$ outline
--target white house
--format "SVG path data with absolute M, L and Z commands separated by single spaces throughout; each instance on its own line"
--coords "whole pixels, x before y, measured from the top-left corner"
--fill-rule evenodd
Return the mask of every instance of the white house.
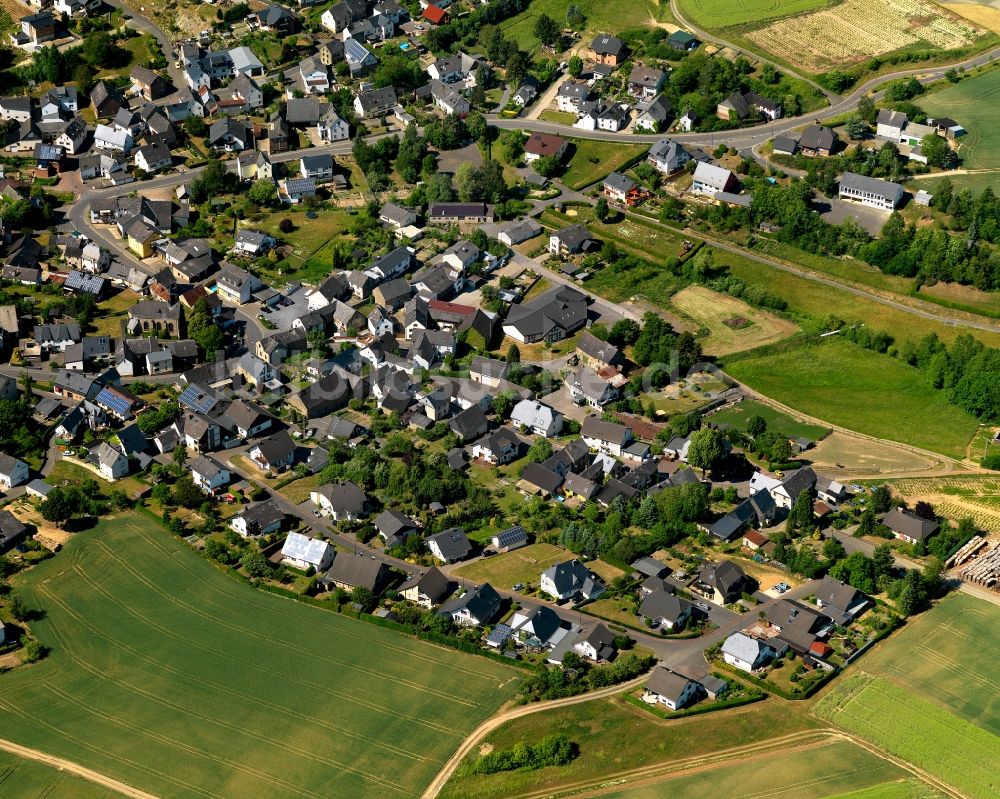
M 232 264 L 227 264 L 221 269 L 216 278 L 217 292 L 222 299 L 235 304 L 244 304 L 249 302 L 251 295 L 263 286 L 262 282 L 252 274 Z
M 283 562 L 299 569 L 306 570 L 312 568 L 315 572 L 324 571 L 329 568 L 333 561 L 334 551 L 329 543 L 320 539 L 313 539 L 299 533 L 290 532 L 282 547 L 281 553 Z
M 102 442 L 90 452 L 104 478 L 108 480 L 114 480 L 126 476 L 129 470 L 127 457 L 121 452 L 106 442 Z
M 699 162 L 696 167 L 690 189 L 691 193 L 712 197 L 719 192 L 733 192 L 738 186 L 738 181 L 736 177 L 730 170 L 705 162 Z
M 28 481 L 29 477 L 29 470 L 27 464 L 11 456 L 4 453 L 0 453 L 0 487 L 7 489 L 20 485 Z
M 545 437 L 558 436 L 563 426 L 563 415 L 552 408 L 535 400 L 525 399 L 517 403 L 512 410 L 510 421 L 516 425 L 523 426 L 530 433 Z
M 172 157 L 169 148 L 160 143 L 141 146 L 135 153 L 134 162 L 137 168 L 147 173 L 154 173 L 172 165 Z
M 320 487 L 310 494 L 311 501 L 316 505 L 321 512 L 337 521 L 361 519 L 366 512 L 367 496 L 357 485 L 349 481 L 338 481 Z
M 201 456 L 188 464 L 194 484 L 207 494 L 212 494 L 230 483 L 230 472 L 215 460 L 206 456 Z
M 244 538 L 255 537 L 279 531 L 284 520 L 284 514 L 273 501 L 263 501 L 249 507 L 230 520 L 230 527 Z
M 349 126 L 347 122 L 341 118 L 332 107 L 321 117 L 317 124 L 317 133 L 320 140 L 326 142 L 332 142 L 346 140 L 349 138 Z
M 97 149 L 104 150 L 108 152 L 129 152 L 133 147 L 134 141 L 131 135 L 128 131 L 121 130 L 102 124 L 98 124 L 95 130 L 94 141 L 94 145 Z
M 787 650 L 787 646 L 781 645 L 779 649 L 775 649 L 767 642 L 750 636 L 740 631 L 729 636 L 724 642 L 721 650 L 726 663 L 746 672 L 751 673 L 760 669 L 782 654 Z
M 591 448 L 620 458 L 623 451 L 632 440 L 632 432 L 627 426 L 605 421 L 596 416 L 588 416 L 584 420 L 581 430 L 581 438 Z
M 655 669 L 645 687 L 642 700 L 651 705 L 662 705 L 671 711 L 675 711 L 683 708 L 699 697 L 701 690 L 698 683 L 665 667 L 661 666 Z
M 540 590 L 558 601 L 574 598 L 590 599 L 595 598 L 605 591 L 605 585 L 594 575 L 579 560 L 575 559 L 566 562 L 554 565 L 542 573 L 540 577 Z

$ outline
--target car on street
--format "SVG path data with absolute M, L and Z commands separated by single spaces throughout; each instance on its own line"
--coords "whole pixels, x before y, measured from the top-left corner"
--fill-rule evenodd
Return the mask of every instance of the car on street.
M 699 609 L 705 612 L 709 612 L 711 608 L 707 602 L 700 601 L 695 603 L 695 606 Z
M 523 583 L 517 583 L 513 585 L 512 589 L 515 591 L 519 592 L 524 590 L 525 588 L 525 584 Z

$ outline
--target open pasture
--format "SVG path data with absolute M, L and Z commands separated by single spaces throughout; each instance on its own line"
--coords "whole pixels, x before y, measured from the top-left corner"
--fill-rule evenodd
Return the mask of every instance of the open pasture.
M 767 424 L 767 429 L 779 432 L 789 437 L 805 437 L 816 440 L 829 432 L 828 428 L 806 422 L 801 422 L 789 415 L 768 405 L 752 400 L 745 399 L 738 403 L 727 406 L 708 417 L 712 424 L 728 424 L 737 429 L 745 432 L 748 419 L 754 416 L 761 416 Z
M 378 799 L 417 796 L 467 733 L 510 697 L 518 671 L 501 664 L 411 639 L 396 632 L 253 590 L 223 575 L 148 517 L 127 513 L 74 537 L 60 554 L 27 574 L 16 586 L 29 605 L 46 614 L 31 627 L 51 652 L 40 664 L 4 675 L 0 707 L 0 729 L 15 742 L 68 759 L 164 798 L 245 796 Z
M 692 22 L 705 29 L 719 29 L 744 25 L 751 25 L 779 18 L 790 17 L 821 9 L 829 5 L 828 0 L 788 0 L 784 3 L 779 0 L 680 0 L 681 13 Z
M 724 367 L 729 374 L 765 395 L 812 416 L 857 432 L 916 446 L 959 458 L 964 456 L 966 446 L 978 428 L 978 423 L 970 414 L 948 403 L 943 393 L 928 386 L 919 370 L 887 355 L 881 355 L 844 341 L 828 341 L 822 344 L 805 346 L 769 355 L 727 362 Z
M 984 29 L 928 0 L 845 0 L 826 9 L 780 20 L 746 34 L 746 38 L 762 49 L 775 54 L 797 67 L 816 72 L 849 65 L 880 55 L 908 47 L 929 46 L 945 50 L 967 46 L 985 33 Z
M 1000 607 L 962 593 L 954 593 L 928 612 L 914 619 L 864 659 L 864 669 L 888 680 L 906 690 L 938 705 L 1000 737 L 1000 678 L 995 665 L 1000 654 Z
M 798 329 L 795 324 L 762 310 L 753 307 L 742 301 L 701 286 L 690 286 L 672 296 L 672 303 L 681 313 L 694 321 L 697 327 L 707 329 L 708 335 L 701 339 L 703 350 L 710 355 L 725 355 L 780 341 L 795 333 Z
M 966 129 L 966 134 L 959 138 L 959 154 L 964 169 L 985 169 L 1000 168 L 1000 78 L 1000 70 L 994 69 L 931 93 L 920 99 L 920 105 L 930 117 L 950 117 L 958 121 Z M 995 173 L 992 177 L 992 184 L 995 188 L 999 176 Z
M 944 799 L 945 795 L 941 792 L 916 778 L 888 782 L 830 797 L 826 799 Z
M 956 789 L 970 799 L 993 799 L 1000 791 L 1000 774 L 995 767 L 1000 758 L 1000 737 L 968 722 L 938 705 L 897 686 L 889 680 L 861 673 L 835 682 L 833 687 L 813 708 L 818 715 L 869 741 L 881 749 L 922 769 Z
M 585 16 L 585 30 L 579 43 L 585 48 L 591 43 L 593 32 L 605 32 L 614 33 L 629 29 L 654 26 L 658 19 L 670 20 L 668 3 L 663 4 L 663 9 L 653 0 L 639 0 L 627 3 L 615 3 L 598 0 L 577 0 L 575 4 Z M 526 3 L 524 11 L 499 24 L 506 36 L 527 52 L 535 52 L 541 44 L 534 31 L 537 18 L 544 14 L 555 20 L 561 28 L 566 27 L 566 13 L 569 4 L 561 0 L 533 0 L 530 4 Z
M 599 795 L 604 799 L 661 799 L 666 796 L 682 796 L 688 799 L 714 799 L 720 795 L 761 799 L 768 797 L 794 797 L 798 799 L 820 799 L 832 793 L 868 785 L 873 786 L 903 775 L 901 768 L 848 741 L 829 739 L 816 745 L 799 748 L 792 744 L 781 752 L 757 759 L 751 763 L 739 760 L 692 773 L 682 774 L 639 787 L 622 789 Z

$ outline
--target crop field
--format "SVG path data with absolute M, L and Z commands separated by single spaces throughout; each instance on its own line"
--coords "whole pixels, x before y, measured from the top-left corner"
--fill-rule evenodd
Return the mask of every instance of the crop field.
M 927 0 L 845 0 L 830 8 L 778 21 L 746 34 L 747 38 L 762 49 L 779 55 L 794 66 L 815 72 L 848 65 L 896 50 L 916 46 L 931 46 L 945 50 L 969 45 L 986 32 L 967 19 L 960 17 Z
M 790 437 L 806 437 L 816 440 L 829 432 L 828 428 L 806 422 L 801 422 L 785 413 L 770 406 L 753 400 L 745 399 L 736 404 L 727 406 L 708 417 L 713 424 L 728 424 L 744 432 L 747 421 L 751 416 L 760 416 L 766 421 L 768 430 L 773 430 Z
M 838 740 L 829 740 L 798 750 L 793 743 L 787 750 L 754 761 L 752 765 L 738 761 L 690 774 L 684 774 L 639 787 L 623 789 L 600 795 L 602 799 L 661 799 L 666 796 L 677 796 L 689 799 L 714 799 L 719 796 L 748 797 L 794 797 L 798 799 L 822 799 L 831 793 L 867 785 L 873 786 L 904 775 L 900 768 L 851 742 Z
M 958 717 L 939 706 L 898 687 L 887 679 L 858 674 L 836 682 L 832 690 L 816 703 L 814 710 L 820 716 L 869 741 L 883 750 L 924 770 L 956 789 L 970 799 L 991 799 L 1000 793 L 1000 772 L 995 768 L 1000 759 L 1000 737 Z
M 1000 70 L 994 69 L 921 97 L 920 104 L 931 117 L 948 116 L 959 121 L 968 133 L 960 138 L 958 151 L 964 169 L 1000 168 L 1000 131 L 997 126 L 1000 121 Z M 993 185 L 997 184 L 998 175 L 993 175 Z
M 360 799 L 417 796 L 467 733 L 510 697 L 518 671 L 499 663 L 424 643 L 389 630 L 257 591 L 227 578 L 148 517 L 130 513 L 104 522 L 72 539 L 61 553 L 28 573 L 16 586 L 30 605 L 46 614 L 31 627 L 51 652 L 40 664 L 4 674 L 0 708 L 0 730 L 18 743 L 66 758 L 163 798 L 236 796 L 303 797 L 351 796 Z
M 700 27 L 707 29 L 718 29 L 764 22 L 773 19 L 798 15 L 824 8 L 829 4 L 826 0 L 789 0 L 785 2 L 778 0 L 679 0 L 682 15 Z
M 496 587 L 509 590 L 512 585 L 519 582 L 535 586 L 539 584 L 541 572 L 558 563 L 573 559 L 572 554 L 561 548 L 551 544 L 537 543 L 493 557 L 481 559 L 456 570 L 456 574 L 466 579 L 480 583 L 489 582 Z
M 0 794 L 6 799 L 94 799 L 120 799 L 121 794 L 37 761 L 24 759 L 4 751 L 0 751 Z
M 825 798 L 828 799 L 944 799 L 945 794 L 925 783 L 915 778 L 893 781 Z
M 698 328 L 704 328 L 709 334 L 700 340 L 704 351 L 712 355 L 725 355 L 776 342 L 794 334 L 798 329 L 795 324 L 762 310 L 754 308 L 742 301 L 701 286 L 689 286 L 673 296 L 672 303 L 675 308 L 695 322 Z
M 893 490 L 912 503 L 921 500 L 930 502 L 941 515 L 954 519 L 971 517 L 979 529 L 1000 533 L 1000 477 L 985 475 L 968 475 L 966 476 L 915 478 L 892 481 Z
M 867 351 L 848 342 L 828 341 L 820 345 L 803 347 L 774 354 L 728 362 L 723 366 L 730 375 L 780 402 L 822 420 L 865 434 L 897 441 L 955 457 L 962 457 L 979 424 L 972 416 L 946 401 L 943 393 L 927 386 L 920 371 L 889 356 Z M 907 425 L 900 425 L 899 419 L 907 419 Z
M 457 772 L 442 790 L 439 799 L 513 799 L 520 796 L 579 795 L 581 786 L 612 784 L 614 777 L 651 765 L 707 756 L 735 747 L 751 746 L 784 751 L 818 726 L 816 720 L 793 706 L 768 700 L 739 708 L 686 718 L 663 720 L 618 698 L 612 698 L 565 706 L 515 719 L 497 728 L 484 739 L 484 746 L 509 748 L 520 742 L 533 743 L 550 734 L 563 733 L 579 746 L 580 755 L 566 766 L 488 775 L 473 775 Z M 772 743 L 767 739 L 785 737 L 794 742 Z M 673 791 L 656 796 L 684 796 Z
M 650 146 L 639 144 L 618 144 L 611 146 L 600 140 L 581 140 L 573 140 L 574 150 L 562 180 L 569 188 L 579 190 L 604 178 L 610 173 L 621 169 L 647 151 Z M 609 4 L 616 8 L 620 5 Z
M 864 659 L 864 670 L 886 679 L 909 692 L 946 709 L 996 736 L 1000 736 L 1000 675 L 995 667 L 1000 653 L 1000 607 L 963 593 L 954 593 L 928 612 L 911 621 Z
M 1000 33 L 1000 9 L 984 3 L 974 2 L 960 2 L 958 3 L 940 3 L 943 7 L 954 13 L 967 19 L 979 26 L 995 33 Z

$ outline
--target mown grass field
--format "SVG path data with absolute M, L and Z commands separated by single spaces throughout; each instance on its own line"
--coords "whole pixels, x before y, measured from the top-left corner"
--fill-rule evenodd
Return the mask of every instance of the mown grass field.
M 726 361 L 724 368 L 732 376 L 773 399 L 815 417 L 860 433 L 913 445 L 958 458 L 964 457 L 966 446 L 978 428 L 978 422 L 970 415 L 948 402 L 943 393 L 928 386 L 919 371 L 894 358 L 863 349 L 848 342 L 828 340 L 821 344 L 804 346 L 775 354 Z
M 670 20 L 669 9 L 667 3 L 662 10 L 655 0 L 639 0 L 627 3 L 611 3 L 598 0 L 579 0 L 575 3 L 586 17 L 586 30 L 580 38 L 585 47 L 589 46 L 592 36 L 587 35 L 593 32 L 604 32 L 615 33 L 629 29 L 653 26 L 658 19 Z M 554 19 L 561 28 L 566 27 L 566 13 L 568 4 L 559 0 L 534 0 L 520 13 L 499 25 L 507 37 L 513 40 L 524 50 L 532 52 L 540 46 L 540 42 L 533 32 L 537 17 L 544 14 Z
M 826 798 L 828 799 L 943 799 L 945 795 L 929 785 L 915 778 L 893 781 Z
M 266 268 L 260 271 L 266 276 L 274 276 L 274 280 L 302 280 L 308 282 L 320 282 L 332 270 L 332 249 L 334 241 L 350 238 L 347 233 L 351 214 L 341 209 L 327 209 L 317 212 L 316 219 L 308 219 L 303 211 L 283 210 L 263 215 L 260 219 L 248 221 L 247 226 L 260 230 L 293 247 L 286 259 L 290 268 L 279 276 L 276 270 Z M 291 219 L 295 227 L 291 233 L 282 233 L 279 228 L 280 222 L 286 218 Z
M 995 766 L 1000 760 L 1000 737 L 958 717 L 940 706 L 897 686 L 889 680 L 864 674 L 857 674 L 835 683 L 833 688 L 813 708 L 818 715 L 869 741 L 885 751 L 929 772 L 971 799 L 991 799 L 1000 793 L 1000 774 Z
M 926 700 L 942 706 L 966 720 L 1000 737 L 1000 678 L 996 666 L 1000 651 L 1000 607 L 962 593 L 954 593 L 928 612 L 917 617 L 865 658 L 863 665 L 865 671 L 887 679 L 899 687 Z
M 768 700 L 732 710 L 673 720 L 662 720 L 617 698 L 585 702 L 526 716 L 504 724 L 485 738 L 484 745 L 507 749 L 520 742 L 535 743 L 548 734 L 563 733 L 580 747 L 580 755 L 567 766 L 544 768 L 528 772 L 510 772 L 491 775 L 465 775 L 457 772 L 440 793 L 440 799 L 511 799 L 526 793 L 541 795 L 545 792 L 562 795 L 578 794 L 560 789 L 569 786 L 606 784 L 617 774 L 656 763 L 675 761 L 813 729 L 818 726 L 816 720 L 793 706 Z M 656 796 L 684 796 L 671 790 Z M 468 759 L 476 758 L 479 752 L 472 752 Z
M 677 776 L 650 784 L 602 794 L 602 799 L 662 799 L 666 796 L 677 796 L 689 799 L 714 799 L 719 796 L 748 797 L 794 797 L 798 799 L 821 799 L 831 793 L 867 785 L 873 786 L 903 775 L 900 768 L 855 744 L 845 741 L 832 740 L 821 745 L 800 750 L 783 751 L 755 761 L 752 765 L 738 761 L 686 775 Z
M 573 559 L 573 555 L 566 550 L 551 544 L 535 543 L 519 549 L 489 558 L 484 558 L 457 569 L 455 573 L 464 578 L 478 583 L 489 582 L 495 587 L 509 590 L 512 585 L 520 582 L 538 587 L 541 572 L 556 564 Z
M 18 743 L 63 757 L 163 797 L 357 797 L 416 797 L 467 733 L 511 696 L 518 671 L 499 663 L 427 644 L 375 626 L 256 591 L 226 577 L 146 516 L 130 514 L 110 519 L 74 538 L 58 556 L 45 562 L 16 583 L 29 605 L 46 614 L 31 627 L 52 652 L 41 664 L 5 674 L 0 699 L 0 730 Z
M 639 144 L 617 144 L 611 146 L 600 140 L 573 139 L 574 150 L 565 172 L 560 179 L 567 186 L 572 189 L 581 189 L 601 180 L 613 171 L 619 170 L 646 152 L 650 146 Z M 612 5 L 620 9 L 621 5 Z M 621 30 L 620 24 L 615 30 Z
M 959 139 L 960 145 L 958 152 L 962 160 L 962 167 L 968 169 L 1000 168 L 1000 129 L 997 124 L 1000 119 L 997 103 L 1000 99 L 1000 70 L 994 69 L 931 93 L 920 98 L 920 106 L 932 117 L 950 117 L 958 121 L 968 132 Z M 992 175 L 993 186 L 997 183 L 998 175 Z
M 782 2 L 775 0 L 679 0 L 680 13 L 686 18 L 700 27 L 708 29 L 719 29 L 744 25 L 750 25 L 781 17 L 792 16 L 823 8 L 829 4 L 826 0 L 786 0 Z
M 121 794 L 60 770 L 35 761 L 24 759 L 4 751 L 0 751 L 0 794 L 6 799 L 87 799 L 120 799 Z
M 742 301 L 703 286 L 694 285 L 683 289 L 672 297 L 672 305 L 685 316 L 692 320 L 698 328 L 707 331 L 708 335 L 701 339 L 702 348 L 707 354 L 722 356 L 776 342 L 793 335 L 798 329 L 795 324 L 768 312 L 753 307 Z
M 788 437 L 805 437 L 816 440 L 828 432 L 828 428 L 800 421 L 768 405 L 751 400 L 745 399 L 737 404 L 728 406 L 711 414 L 710 419 L 713 424 L 725 423 L 745 432 L 747 421 L 754 416 L 760 416 L 766 421 L 768 430 L 774 430 Z

